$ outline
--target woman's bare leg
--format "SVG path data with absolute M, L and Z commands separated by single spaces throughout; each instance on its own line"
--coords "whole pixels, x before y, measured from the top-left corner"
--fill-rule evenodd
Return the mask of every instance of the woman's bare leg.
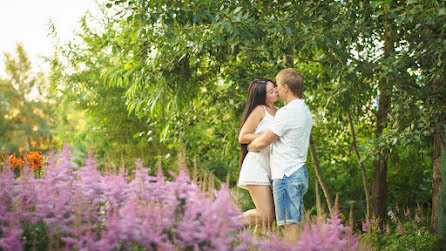
M 271 187 L 266 185 L 246 185 L 247 188 L 256 207 L 257 208 L 249 210 L 243 213 L 248 219 L 250 224 L 256 224 L 265 225 L 269 229 L 271 224 L 275 217 L 274 208 L 273 196 L 272 194 Z

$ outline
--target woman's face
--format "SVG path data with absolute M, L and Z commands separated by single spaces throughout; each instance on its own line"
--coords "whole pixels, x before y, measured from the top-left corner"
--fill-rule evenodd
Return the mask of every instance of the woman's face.
M 278 101 L 279 99 L 279 95 L 277 89 L 277 88 L 272 82 L 268 82 L 266 86 L 266 98 L 265 103 L 268 104 L 272 104 Z

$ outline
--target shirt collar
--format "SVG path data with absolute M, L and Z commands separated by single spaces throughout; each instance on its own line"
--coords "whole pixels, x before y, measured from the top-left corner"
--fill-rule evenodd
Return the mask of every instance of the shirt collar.
M 304 100 L 302 99 L 296 98 L 298 99 L 295 99 L 288 103 L 288 105 L 294 103 L 298 104 L 299 103 L 304 103 Z

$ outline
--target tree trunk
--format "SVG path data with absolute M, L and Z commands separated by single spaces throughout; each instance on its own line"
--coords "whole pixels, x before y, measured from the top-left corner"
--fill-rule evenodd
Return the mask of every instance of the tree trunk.
M 445 146 L 445 131 L 446 115 L 444 111 L 440 115 L 439 119 L 435 124 L 435 131 L 433 141 L 433 168 L 432 191 L 432 206 L 431 225 L 431 229 L 433 233 L 438 233 L 439 216 L 438 213 L 438 203 L 441 189 L 443 184 L 440 171 L 440 167 L 442 159 L 442 152 Z M 434 104 L 439 108 L 444 107 L 446 102 L 444 97 L 436 96 L 438 95 L 437 90 L 441 84 L 444 84 L 444 82 L 440 82 L 434 81 L 432 88 L 435 96 L 440 97 L 437 104 Z
M 314 147 L 314 143 L 311 136 L 310 137 L 310 150 L 312 157 L 314 165 L 316 175 L 323 191 L 326 199 L 326 201 L 331 215 L 333 207 L 333 203 L 331 199 L 330 193 L 322 174 L 319 164 L 316 152 Z
M 372 187 L 372 199 L 371 203 L 372 213 L 372 217 L 378 218 L 382 220 L 385 216 L 386 204 L 387 182 L 387 161 L 386 157 L 382 151 L 379 151 L 377 158 L 373 162 Z M 375 136 L 377 140 L 378 140 L 386 126 L 386 120 L 390 103 L 390 98 L 387 93 L 387 82 L 388 81 L 384 80 L 380 83 L 379 88 L 380 92 L 378 104 L 379 104 L 378 111 L 376 115 L 376 132 Z
M 368 187 L 368 183 L 367 179 L 366 170 L 364 165 L 360 160 L 360 156 L 357 148 L 356 141 L 356 137 L 350 111 L 347 112 L 351 131 L 352 135 L 352 146 L 355 152 L 356 157 L 361 169 L 362 176 L 363 180 L 364 190 L 366 198 L 366 206 L 367 218 L 371 217 L 370 212 L 370 195 Z
M 387 160 L 383 151 L 379 151 L 377 157 L 373 162 L 372 187 L 372 217 L 379 218 L 381 223 L 385 216 L 387 191 Z M 387 75 L 379 81 L 378 88 L 379 92 L 378 105 L 378 110 L 376 114 L 376 127 L 375 138 L 378 140 L 387 124 L 387 117 L 390 106 L 392 87 L 391 80 Z M 388 57 L 394 49 L 393 46 L 391 25 L 388 22 L 384 34 L 384 58 Z

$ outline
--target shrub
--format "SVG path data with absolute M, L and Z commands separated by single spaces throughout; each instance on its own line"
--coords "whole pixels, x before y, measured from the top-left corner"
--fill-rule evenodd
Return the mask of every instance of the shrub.
M 430 224 L 429 211 L 424 212 L 419 204 L 416 209 L 410 210 L 407 206 L 405 210 L 396 205 L 396 207 L 388 210 L 389 219 L 385 224 L 385 229 L 380 230 L 376 221 L 369 221 L 363 222 L 363 238 L 367 241 L 371 242 L 372 246 L 379 250 L 383 249 L 390 250 L 436 250 L 438 243 L 438 238 L 430 232 Z

